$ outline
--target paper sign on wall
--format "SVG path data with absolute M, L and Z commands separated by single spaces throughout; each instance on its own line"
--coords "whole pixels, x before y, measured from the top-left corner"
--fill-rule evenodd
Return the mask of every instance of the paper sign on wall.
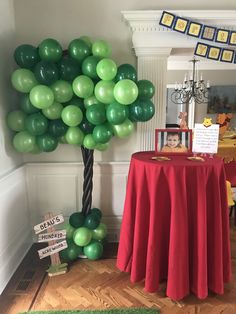
M 195 153 L 203 153 L 216 154 L 218 150 L 219 126 L 218 124 L 213 124 L 209 126 L 206 127 L 205 125 L 201 124 L 195 124 L 193 140 L 193 144 L 192 151 Z

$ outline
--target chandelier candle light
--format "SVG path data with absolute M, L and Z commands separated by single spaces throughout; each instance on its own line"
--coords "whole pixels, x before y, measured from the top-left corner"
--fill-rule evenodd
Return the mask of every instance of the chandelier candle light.
M 183 84 L 179 84 L 175 83 L 175 89 L 173 93 L 171 95 L 171 100 L 176 104 L 189 104 L 192 99 L 198 104 L 202 103 L 206 103 L 208 100 L 208 91 L 210 87 L 210 83 L 211 82 L 207 81 L 206 85 L 203 79 L 202 72 L 199 80 L 199 72 L 196 66 L 196 63 L 200 61 L 194 58 L 188 62 L 192 62 L 193 67 L 192 71 L 189 75 L 185 74 Z

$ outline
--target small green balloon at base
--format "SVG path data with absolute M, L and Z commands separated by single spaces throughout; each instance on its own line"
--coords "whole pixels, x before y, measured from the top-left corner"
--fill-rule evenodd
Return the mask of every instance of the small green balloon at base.
M 100 223 L 98 227 L 96 229 L 92 230 L 92 238 L 96 240 L 101 240 L 105 238 L 107 234 L 107 228 L 105 224 L 104 223 Z
M 76 229 L 73 236 L 73 239 L 76 245 L 80 246 L 84 246 L 88 245 L 92 238 L 92 231 L 89 229 L 85 227 L 81 227 L 77 229 Z
M 91 260 L 95 260 L 100 259 L 103 253 L 103 246 L 100 242 L 94 241 L 91 242 L 91 243 L 84 247 L 83 251 L 86 256 Z
M 77 229 L 75 228 L 71 225 L 69 224 L 71 223 L 68 223 L 64 225 L 63 229 L 67 230 L 66 231 L 66 238 L 69 239 L 73 239 L 73 235 L 75 230 Z

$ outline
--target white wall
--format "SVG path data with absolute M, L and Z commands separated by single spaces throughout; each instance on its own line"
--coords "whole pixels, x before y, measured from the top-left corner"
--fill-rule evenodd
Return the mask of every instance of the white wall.
M 12 135 L 6 126 L 5 121 L 7 112 L 15 107 L 15 96 L 10 85 L 10 75 L 14 68 L 13 53 L 15 45 L 15 39 L 14 16 L 13 4 L 11 0 L 0 0 L 0 7 L 1 16 L 0 21 L 0 111 L 0 295 L 33 241 L 30 235 L 31 231 L 29 227 L 29 217 L 26 193 L 25 176 L 24 167 L 20 167 L 23 160 L 22 156 L 14 151 L 11 145 L 11 141 Z
M 0 10 L 1 14 L 0 23 L 0 90 L 0 177 L 7 173 L 21 164 L 23 159 L 21 155 L 16 153 L 13 149 L 10 143 L 12 135 L 6 126 L 5 122 L 6 114 L 8 111 L 14 107 L 15 98 L 14 94 L 10 85 L 10 75 L 12 71 L 14 66 L 13 53 L 15 45 L 15 39 L 14 13 L 13 8 L 12 1 L 6 0 L 0 0 Z

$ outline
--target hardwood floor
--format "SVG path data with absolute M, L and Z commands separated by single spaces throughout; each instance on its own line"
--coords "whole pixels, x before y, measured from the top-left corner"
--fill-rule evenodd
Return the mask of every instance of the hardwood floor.
M 131 307 L 142 307 L 157 308 L 161 309 L 161 314 L 232 314 L 236 313 L 236 228 L 231 227 L 231 247 L 232 255 L 233 277 L 231 283 L 225 285 L 225 294 L 221 296 L 210 293 L 208 297 L 204 301 L 199 300 L 193 295 L 188 296 L 180 302 L 175 302 L 165 296 L 165 284 L 162 284 L 160 293 L 146 293 L 143 288 L 143 282 L 135 284 L 130 283 L 129 274 L 121 273 L 116 267 L 116 256 L 117 244 L 107 244 L 103 260 L 95 261 L 89 261 L 85 259 L 80 259 L 72 264 L 67 274 L 49 278 L 45 272 L 50 259 L 39 260 L 36 250 L 36 244 L 31 250 L 18 269 L 0 298 L 0 314 L 16 314 L 22 311 L 34 310 L 65 309 L 87 309 Z

